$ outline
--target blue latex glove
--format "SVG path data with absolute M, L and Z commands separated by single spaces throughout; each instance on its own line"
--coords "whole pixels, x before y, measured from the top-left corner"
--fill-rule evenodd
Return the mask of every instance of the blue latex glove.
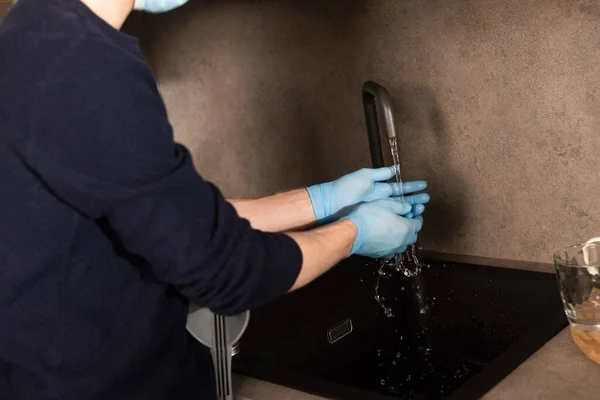
M 418 204 L 412 205 L 411 211 L 407 214 L 403 216 L 406 218 L 412 218 L 417 217 L 423 214 L 425 210 L 425 205 L 421 203 L 422 204 Z M 410 196 L 413 197 L 417 197 L 415 196 Z
M 409 194 L 423 190 L 427 187 L 427 183 L 423 181 L 406 182 L 401 184 L 396 182 L 390 183 L 385 181 L 395 176 L 395 167 L 386 167 L 377 169 L 362 169 L 342 177 L 332 182 L 312 186 L 307 188 L 318 224 L 327 223 L 336 219 L 335 215 L 343 209 L 360 203 L 383 199 L 402 194 Z M 430 199 L 429 195 L 423 193 L 412 196 L 406 196 L 404 201 L 415 206 L 427 203 Z M 424 207 L 419 206 L 410 211 L 414 217 L 423 213 Z
M 411 205 L 392 199 L 385 199 L 367 203 L 360 204 L 345 217 L 356 225 L 358 232 L 351 253 L 374 258 L 391 258 L 396 254 L 403 253 L 409 246 L 417 242 L 417 233 L 421 230 L 423 222 L 422 217 L 418 216 L 412 219 L 401 217 L 411 211 Z
M 181 6 L 185 4 L 189 0 L 135 0 L 134 5 L 134 9 L 141 10 L 152 13 L 162 13 L 170 11 Z

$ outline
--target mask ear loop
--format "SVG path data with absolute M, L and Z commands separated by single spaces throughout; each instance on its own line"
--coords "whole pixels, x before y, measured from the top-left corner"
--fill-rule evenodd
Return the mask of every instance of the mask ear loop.
M 589 245 L 596 244 L 600 244 L 600 237 L 596 237 L 589 239 L 585 244 L 582 249 L 582 251 L 585 263 L 589 265 L 590 261 L 589 247 L 592 247 Z M 598 274 L 598 272 L 597 268 L 593 268 L 595 273 L 593 274 Z

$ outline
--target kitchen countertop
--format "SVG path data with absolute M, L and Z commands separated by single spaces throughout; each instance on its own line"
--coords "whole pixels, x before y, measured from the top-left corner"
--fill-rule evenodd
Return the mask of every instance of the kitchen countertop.
M 600 398 L 600 366 L 591 361 L 581 353 L 571 339 L 567 328 L 542 347 L 531 357 L 483 397 L 484 400 L 514 399 L 542 400 L 587 399 Z M 321 398 L 272 384 L 237 375 L 234 380 L 234 391 L 238 400 L 320 400 Z

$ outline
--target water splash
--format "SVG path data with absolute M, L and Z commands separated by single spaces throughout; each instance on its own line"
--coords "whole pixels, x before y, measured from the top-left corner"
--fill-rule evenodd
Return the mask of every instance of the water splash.
M 396 266 L 396 270 L 402 272 L 405 276 L 409 277 L 418 275 L 422 269 L 422 265 L 417 256 L 417 247 L 413 243 L 406 252 L 406 257 L 401 254 L 398 254 L 393 258 Z M 396 182 L 399 183 L 400 192 L 398 196 L 401 201 L 404 201 L 404 194 L 402 186 L 402 182 L 400 163 L 400 156 L 397 138 L 394 137 L 389 139 L 390 147 L 394 166 L 396 166 L 395 171 Z M 404 263 L 406 258 L 408 262 L 408 265 Z
M 389 318 L 395 317 L 391 308 L 392 307 L 387 307 L 384 303 L 384 298 L 379 294 L 381 279 L 386 278 L 391 276 L 391 273 L 385 271 L 385 265 L 381 265 L 377 273 L 378 274 L 375 289 L 375 299 L 379 304 L 383 311 L 385 316 Z
M 393 310 L 384 304 L 384 300 L 379 292 L 381 278 L 389 277 L 394 271 L 402 273 L 405 277 L 413 277 L 419 275 L 424 267 L 417 255 L 419 248 L 413 243 L 404 254 L 397 254 L 394 258 L 381 260 L 378 272 L 377 280 L 375 288 L 375 299 L 381 307 L 386 317 L 391 318 L 394 316 Z M 404 201 L 404 194 L 402 188 L 402 181 L 400 167 L 400 159 L 397 138 L 390 138 L 389 141 L 394 165 L 397 166 L 395 172 L 397 182 L 400 183 L 400 192 L 398 196 L 400 200 Z

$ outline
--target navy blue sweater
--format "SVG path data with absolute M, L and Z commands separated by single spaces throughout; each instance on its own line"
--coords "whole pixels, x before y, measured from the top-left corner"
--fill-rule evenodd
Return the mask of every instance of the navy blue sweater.
M 0 399 L 113 399 L 214 399 L 211 365 L 207 353 L 184 330 L 189 301 L 228 315 L 262 304 L 287 292 L 299 273 L 303 256 L 295 242 L 285 235 L 264 233 L 251 229 L 215 187 L 197 175 L 189 152 L 175 141 L 154 77 L 144 61 L 137 40 L 112 29 L 78 0 L 20 0 L 0 28 Z

